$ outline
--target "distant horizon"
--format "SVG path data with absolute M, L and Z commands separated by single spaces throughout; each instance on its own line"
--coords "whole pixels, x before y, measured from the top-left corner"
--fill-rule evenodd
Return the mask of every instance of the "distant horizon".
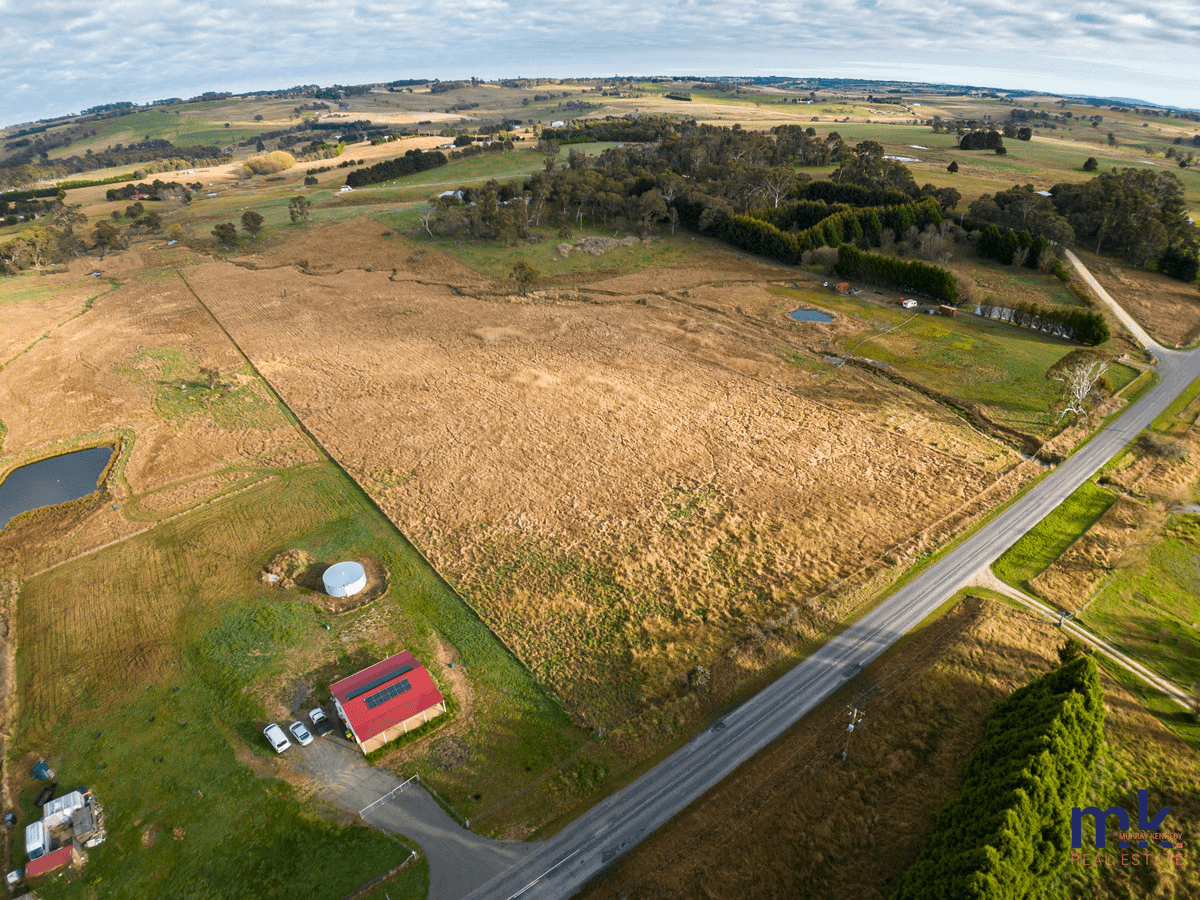
M 1135 97 L 1049 89 L 1026 86 L 1004 86 L 964 80 L 917 80 L 909 78 L 809 72 L 802 74 L 777 72 L 746 73 L 624 73 L 553 75 L 545 74 L 507 74 L 484 78 L 477 75 L 399 75 L 382 78 L 338 79 L 318 81 L 302 80 L 284 84 L 226 87 L 205 86 L 200 90 L 164 94 L 158 92 L 143 99 L 128 95 L 99 99 L 92 98 L 72 110 L 15 121 L 0 123 L 0 128 L 6 129 L 79 116 L 83 110 L 110 104 L 129 102 L 138 107 L 153 106 L 156 102 L 177 97 L 185 102 L 199 102 L 204 93 L 227 93 L 236 96 L 258 93 L 281 93 L 297 87 L 316 85 L 320 88 L 386 83 L 403 80 L 422 80 L 430 82 L 469 81 L 473 77 L 484 83 L 521 79 L 539 80 L 543 79 L 567 82 L 598 79 L 643 81 L 665 78 L 684 80 L 728 80 L 762 78 L 777 78 L 789 80 L 837 80 L 864 83 L 895 83 L 930 88 L 962 88 L 1006 94 L 1017 93 L 1106 101 L 1190 112 L 1200 112 L 1200 107 L 1188 107 Z
M 854 78 L 929 84 L 966 84 L 1057 95 L 1144 98 L 1143 103 L 1180 109 L 1200 109 L 1200 69 L 1194 59 L 1200 40 L 1200 0 L 1148 7 L 1128 0 L 1067 0 L 1018 8 L 1002 0 L 984 0 L 966 5 L 944 0 L 762 0 L 750 7 L 708 0 L 662 0 L 652 5 L 616 0 L 599 5 L 583 0 L 467 0 L 445 5 L 424 0 L 403 5 L 374 0 L 335 5 L 317 0 L 273 0 L 255 5 L 216 0 L 128 0 L 100 6 L 80 0 L 0 0 L 0 28 L 6 52 L 0 56 L 0 120 L 16 123 L 58 117 L 104 103 L 196 96 L 206 91 L 247 92 L 304 84 L 355 84 L 413 78 L 605 77 L 618 73 Z

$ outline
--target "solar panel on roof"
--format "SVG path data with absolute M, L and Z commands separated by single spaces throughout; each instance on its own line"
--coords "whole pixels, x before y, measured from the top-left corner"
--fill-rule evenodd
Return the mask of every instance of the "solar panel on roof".
M 345 699 L 349 701 L 382 685 L 400 676 L 405 674 L 413 669 L 412 664 L 407 664 L 396 669 L 390 671 L 386 674 L 377 678 L 366 684 L 358 687 L 348 693 Z
M 373 709 L 387 701 L 408 691 L 412 688 L 408 679 L 402 679 L 401 681 L 367 697 L 365 703 L 368 709 Z

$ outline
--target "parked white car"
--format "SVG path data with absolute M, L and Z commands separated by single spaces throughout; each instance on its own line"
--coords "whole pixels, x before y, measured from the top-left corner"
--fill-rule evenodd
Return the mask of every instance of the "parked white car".
M 312 710 L 309 715 L 312 725 L 317 726 L 329 720 L 320 706 Z
M 312 735 L 305 726 L 301 720 L 296 720 L 289 726 L 289 730 L 296 740 L 302 746 L 306 746 L 311 743 L 313 739 Z
M 272 723 L 265 728 L 263 733 L 273 748 L 277 753 L 281 753 L 290 748 L 291 744 L 278 724 Z

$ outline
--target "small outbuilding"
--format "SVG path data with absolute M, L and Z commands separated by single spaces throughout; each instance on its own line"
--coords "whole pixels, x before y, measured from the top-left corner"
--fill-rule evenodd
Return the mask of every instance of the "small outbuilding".
M 31 861 L 26 865 L 25 876 L 27 881 L 32 881 L 51 872 L 69 865 L 81 865 L 82 858 L 73 843 Z
M 838 283 L 834 286 L 836 293 L 841 294 L 846 294 L 850 289 L 849 283 L 844 282 Z
M 328 595 L 335 597 L 348 597 L 353 596 L 365 588 L 367 583 L 367 576 L 364 568 L 360 563 L 351 561 L 337 563 L 326 570 L 322 577 L 325 591 Z
M 403 651 L 330 686 L 338 714 L 363 752 L 370 753 L 447 711 L 446 703 L 427 670 L 417 662 L 410 652 Z
M 956 317 L 958 310 L 952 306 L 943 304 L 938 306 L 938 314 L 949 317 Z

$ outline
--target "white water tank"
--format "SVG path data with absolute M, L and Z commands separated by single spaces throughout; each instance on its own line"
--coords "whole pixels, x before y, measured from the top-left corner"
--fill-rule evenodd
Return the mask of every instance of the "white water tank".
M 323 574 L 323 581 L 326 593 L 335 597 L 350 597 L 362 590 L 366 585 L 367 580 L 365 570 L 361 564 L 351 561 L 337 563 L 331 567 Z

